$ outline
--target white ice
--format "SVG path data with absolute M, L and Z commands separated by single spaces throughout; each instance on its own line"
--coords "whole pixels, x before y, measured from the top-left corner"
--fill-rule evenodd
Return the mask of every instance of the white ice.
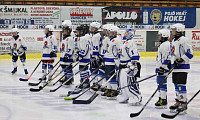
M 41 75 L 41 65 L 28 82 L 24 82 L 19 81 L 19 77 L 25 77 L 22 65 L 18 60 L 18 70 L 15 75 L 11 75 L 11 71 L 13 68 L 11 60 L 0 60 L 0 120 L 132 120 L 136 119 L 139 120 L 156 120 L 165 119 L 161 117 L 161 113 L 166 113 L 171 114 L 168 109 L 163 109 L 159 110 L 154 108 L 154 104 L 158 98 L 158 94 L 153 98 L 141 114 L 141 115 L 135 118 L 129 118 L 130 113 L 134 113 L 139 111 L 146 102 L 155 90 L 157 86 L 156 82 L 156 78 L 149 79 L 141 83 L 140 86 L 143 98 L 143 105 L 137 107 L 131 106 L 131 107 L 126 104 L 120 104 L 116 101 L 101 99 L 99 95 L 91 104 L 87 105 L 82 105 L 72 104 L 72 101 L 66 101 L 58 95 L 62 94 L 66 94 L 68 91 L 73 89 L 75 85 L 70 88 L 65 88 L 63 87 L 57 91 L 53 93 L 47 93 L 42 91 L 38 92 L 30 92 L 29 89 L 33 87 L 28 86 L 29 82 L 38 82 L 37 78 L 38 79 Z M 200 89 L 200 57 L 195 57 L 191 62 L 191 71 L 189 72 L 188 79 L 187 87 L 188 93 L 188 100 Z M 188 106 L 188 115 L 179 115 L 174 119 L 181 120 L 200 120 L 200 93 Z M 140 79 L 147 77 L 154 74 L 155 62 L 155 58 L 141 58 L 142 68 L 141 77 Z M 171 75 L 168 80 L 168 106 L 174 104 L 174 98 L 175 96 L 174 87 L 171 80 Z M 27 65 L 29 72 L 29 76 L 33 70 L 39 61 L 40 60 L 27 60 Z M 79 99 L 88 99 L 93 93 L 88 92 Z M 75 78 L 75 84 L 79 84 L 79 74 Z M 47 87 L 48 89 L 52 89 L 58 86 L 57 84 L 55 87 Z M 78 71 L 78 67 L 74 68 L 74 72 Z

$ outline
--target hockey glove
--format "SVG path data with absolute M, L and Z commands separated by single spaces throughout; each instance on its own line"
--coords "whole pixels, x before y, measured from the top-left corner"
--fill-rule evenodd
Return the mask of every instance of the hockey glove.
M 174 66 L 177 67 L 179 67 L 184 60 L 181 58 L 180 59 L 176 59 L 174 62 Z
M 90 64 L 91 62 L 91 68 L 97 68 L 98 66 L 97 59 L 95 57 L 91 57 L 90 62 L 91 60 Z
M 100 56 L 99 55 L 98 62 L 99 60 L 99 64 L 104 64 L 105 62 L 104 58 Z
M 52 51 L 50 54 L 50 58 L 54 57 L 56 53 L 54 52 L 56 51 Z
M 63 62 L 67 62 L 69 58 L 66 54 L 63 58 Z
M 158 71 L 158 74 L 159 76 L 164 75 L 164 74 L 166 71 L 164 68 L 160 67 Z
M 137 66 L 135 61 L 132 61 L 128 63 L 129 70 L 128 70 L 127 74 L 130 76 L 135 76 L 137 74 L 138 70 Z
M 119 64 L 119 69 L 127 68 L 127 64 Z
M 22 47 L 18 49 L 17 52 L 18 54 L 22 54 L 24 51 L 24 49 Z

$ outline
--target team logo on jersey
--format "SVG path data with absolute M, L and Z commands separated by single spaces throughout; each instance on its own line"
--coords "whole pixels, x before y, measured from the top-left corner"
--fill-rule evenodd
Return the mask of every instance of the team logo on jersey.
M 62 46 L 62 50 L 63 52 L 65 48 L 65 44 L 63 42 Z
M 151 20 L 152 20 L 153 24 L 157 24 L 161 21 L 162 17 L 162 14 L 160 10 L 156 9 L 155 9 L 151 12 L 150 16 Z
M 173 45 L 172 49 L 172 53 L 173 55 L 175 51 L 175 47 Z
M 44 42 L 44 47 L 48 46 L 47 45 L 47 41 Z
M 109 44 L 107 44 L 107 47 L 109 47 Z
M 15 49 L 17 48 L 17 44 L 15 42 L 13 46 L 14 46 L 14 50 Z

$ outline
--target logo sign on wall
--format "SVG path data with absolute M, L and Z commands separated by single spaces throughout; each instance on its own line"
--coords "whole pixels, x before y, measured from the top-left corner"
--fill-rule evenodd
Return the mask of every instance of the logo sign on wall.
M 148 8 L 150 7 L 146 8 L 145 7 L 143 8 L 142 9 L 142 24 L 145 25 L 170 25 L 176 23 L 180 23 L 185 24 L 186 28 L 194 28 L 196 25 L 196 8 Z
M 106 7 L 102 9 L 102 23 L 105 24 L 114 24 L 121 28 L 126 28 L 128 24 L 129 25 L 132 25 L 141 24 L 141 13 L 140 8 L 124 7 Z
M 64 7 L 66 6 L 62 6 L 61 9 L 62 9 L 61 14 L 61 19 L 62 21 L 67 20 L 71 20 L 73 25 L 86 24 L 90 24 L 92 22 L 97 22 L 102 23 L 101 20 L 102 20 L 101 15 L 101 8 L 103 7 L 85 7 L 79 6 L 81 7 L 74 6 L 70 6 Z
M 190 40 L 192 41 L 189 41 L 189 44 L 191 44 L 193 50 L 196 51 L 200 51 L 200 31 L 186 31 L 186 37 Z

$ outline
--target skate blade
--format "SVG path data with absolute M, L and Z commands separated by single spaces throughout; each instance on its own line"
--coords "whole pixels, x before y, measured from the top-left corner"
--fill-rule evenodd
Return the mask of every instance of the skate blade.
M 137 103 L 128 103 L 130 107 L 131 106 L 138 106 L 143 105 L 139 102 L 135 102 Z
M 116 97 L 106 97 L 107 100 L 116 100 L 118 98 Z
M 68 97 L 68 95 L 66 94 L 60 94 L 59 97 Z
M 156 109 L 167 109 L 167 106 L 155 106 Z
M 170 109 L 170 112 L 173 113 L 177 113 L 175 108 L 175 110 Z
M 102 99 L 106 99 L 106 96 L 101 96 Z
M 187 114 L 187 110 L 185 110 L 181 112 L 180 111 L 179 115 L 183 115 Z

